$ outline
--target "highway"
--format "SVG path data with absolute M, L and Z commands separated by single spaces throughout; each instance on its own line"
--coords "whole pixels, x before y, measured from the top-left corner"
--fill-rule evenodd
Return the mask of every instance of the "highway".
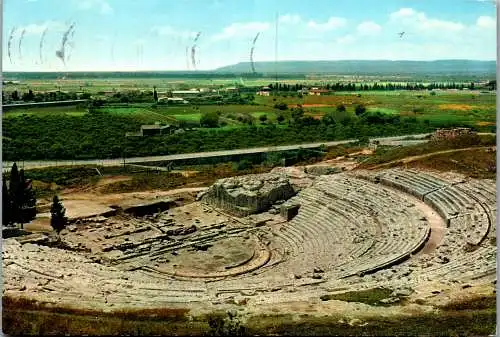
M 249 154 L 294 150 L 301 148 L 315 148 L 324 144 L 326 146 L 333 146 L 358 141 L 356 139 L 338 141 L 288 145 L 251 148 L 206 152 L 177 154 L 156 156 L 138 157 L 107 159 L 73 160 L 30 161 L 21 161 L 17 162 L 18 167 L 26 170 L 30 169 L 63 166 L 80 166 L 85 165 L 108 166 L 120 166 L 126 164 L 136 164 L 152 162 L 170 161 L 200 158 L 218 157 L 234 155 Z M 382 144 L 389 143 L 393 144 L 396 141 L 400 141 L 407 137 L 422 138 L 430 134 L 422 134 L 387 137 L 371 138 L 371 140 L 377 140 Z M 2 161 L 2 167 L 3 171 L 8 171 L 12 166 L 13 162 L 9 161 Z

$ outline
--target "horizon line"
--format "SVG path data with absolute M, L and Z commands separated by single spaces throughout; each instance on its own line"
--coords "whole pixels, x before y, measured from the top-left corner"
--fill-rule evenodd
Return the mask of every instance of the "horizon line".
M 212 72 L 221 69 L 242 64 L 251 63 L 246 61 L 236 63 L 209 69 L 192 70 L 174 69 L 169 70 L 167 69 L 126 69 L 104 70 L 30 70 L 3 70 L 2 73 L 64 73 L 87 72 L 104 72 L 102 73 L 111 72 L 180 72 L 189 73 Z M 486 62 L 497 62 L 496 59 L 489 60 L 479 59 L 444 59 L 422 60 L 400 59 L 351 59 L 329 60 L 302 60 L 281 60 L 276 63 L 299 62 L 344 62 L 348 61 L 367 62 L 419 62 L 426 63 L 442 61 L 463 61 Z M 254 64 L 263 63 L 273 63 L 277 61 L 255 61 Z

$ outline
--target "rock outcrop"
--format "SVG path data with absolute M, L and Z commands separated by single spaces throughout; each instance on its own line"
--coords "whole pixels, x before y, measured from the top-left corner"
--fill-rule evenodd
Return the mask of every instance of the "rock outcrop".
M 268 210 L 277 200 L 287 200 L 296 194 L 296 192 L 285 175 L 273 173 L 267 174 L 259 174 L 228 178 L 219 180 L 213 185 L 209 189 L 202 199 L 202 201 L 236 216 L 247 216 L 251 214 L 258 213 Z

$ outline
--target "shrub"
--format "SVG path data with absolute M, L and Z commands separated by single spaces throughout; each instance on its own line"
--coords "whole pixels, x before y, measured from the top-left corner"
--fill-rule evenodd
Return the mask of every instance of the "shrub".
M 275 104 L 274 107 L 276 109 L 282 110 L 286 110 L 288 109 L 288 105 L 286 103 L 282 102 Z
M 355 113 L 358 117 L 359 116 L 365 113 L 366 111 L 366 107 L 364 105 L 360 104 L 355 107 Z
M 249 169 L 251 169 L 253 166 L 252 162 L 247 159 L 244 159 L 233 165 L 233 169 L 236 171 L 241 171 Z
M 218 127 L 219 123 L 219 114 L 216 112 L 203 113 L 200 119 L 200 125 L 203 127 L 213 128 Z

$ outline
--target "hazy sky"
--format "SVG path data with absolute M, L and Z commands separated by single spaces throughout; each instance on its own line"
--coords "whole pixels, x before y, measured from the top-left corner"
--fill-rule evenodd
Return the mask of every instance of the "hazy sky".
M 191 47 L 197 32 L 201 32 L 196 49 L 197 70 L 209 69 L 240 62 L 248 62 L 253 38 L 260 31 L 253 56 L 255 61 L 274 61 L 275 55 L 276 17 L 279 16 L 278 35 L 278 60 L 330 60 L 353 59 L 426 60 L 443 59 L 463 59 L 496 60 L 496 11 L 494 2 L 487 0 L 229 0 L 4 0 L 3 49 L 3 71 L 151 70 L 186 70 L 191 61 Z M 74 21 L 75 32 L 66 45 L 65 51 L 69 58 L 65 65 L 56 56 L 64 33 Z M 8 41 L 14 27 L 10 49 L 11 62 L 8 56 Z M 42 35 L 46 29 L 42 49 L 40 54 Z M 396 34 L 402 31 L 406 32 L 402 39 Z M 188 46 L 188 60 L 185 51 Z

